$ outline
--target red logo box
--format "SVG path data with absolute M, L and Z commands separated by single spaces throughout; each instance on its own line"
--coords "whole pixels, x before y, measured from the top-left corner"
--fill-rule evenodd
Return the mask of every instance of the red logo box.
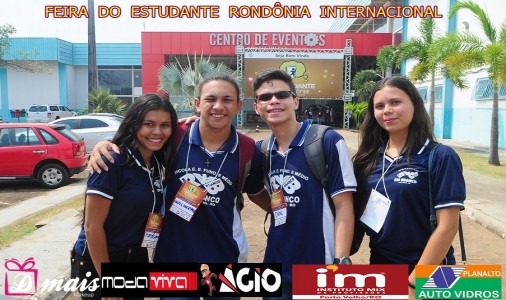
M 408 276 L 408 265 L 293 265 L 293 299 L 408 299 L 408 288 L 407 284 Z

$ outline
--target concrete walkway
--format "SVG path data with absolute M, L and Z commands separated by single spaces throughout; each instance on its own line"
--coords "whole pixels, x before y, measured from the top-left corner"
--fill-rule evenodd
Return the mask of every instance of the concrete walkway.
M 76 210 L 68 210 L 53 216 L 48 224 L 38 229 L 34 232 L 15 242 L 0 251 L 0 260 L 2 264 L 0 268 L 0 299 L 61 299 L 67 293 L 54 291 L 49 292 L 40 290 L 45 280 L 62 278 L 65 283 L 69 275 L 69 250 L 79 231 L 80 212 Z M 501 237 L 506 239 L 506 181 L 490 178 L 466 169 L 464 173 L 467 186 L 467 199 L 465 203 L 466 209 L 463 213 L 468 215 L 472 219 L 486 227 Z M 86 180 L 80 181 L 51 192 L 46 196 L 32 198 L 12 207 L 0 210 L 0 229 L 42 209 L 56 205 L 73 197 L 84 193 Z M 38 270 L 38 292 L 31 296 L 9 297 L 5 296 L 7 291 L 4 285 L 6 276 L 13 274 L 4 265 L 5 261 L 15 258 L 19 260 L 21 265 L 31 256 L 36 264 L 33 268 Z M 339 130 L 346 140 L 351 152 L 355 152 L 358 146 L 358 135 L 356 131 L 349 131 Z M 481 149 L 474 145 L 451 140 L 439 140 L 444 144 L 456 147 L 470 149 L 477 151 Z M 501 160 L 505 163 L 506 153 L 501 151 Z M 8 264 L 12 270 L 13 263 Z

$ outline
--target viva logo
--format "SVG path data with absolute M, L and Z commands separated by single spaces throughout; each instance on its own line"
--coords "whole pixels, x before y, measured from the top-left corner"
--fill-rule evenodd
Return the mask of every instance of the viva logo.
M 416 298 L 431 299 L 502 299 L 502 290 L 501 286 L 502 270 L 502 265 L 454 265 L 450 266 L 434 265 L 417 265 L 415 269 L 416 283 Z

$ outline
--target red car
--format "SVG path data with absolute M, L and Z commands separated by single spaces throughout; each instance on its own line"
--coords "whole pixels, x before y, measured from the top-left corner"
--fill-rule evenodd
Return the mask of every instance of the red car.
M 0 180 L 21 179 L 37 179 L 41 186 L 45 188 L 57 188 L 67 184 L 70 177 L 81 172 L 85 169 L 89 155 L 86 151 L 85 142 L 81 137 L 65 127 L 64 125 L 40 123 L 0 123 Z

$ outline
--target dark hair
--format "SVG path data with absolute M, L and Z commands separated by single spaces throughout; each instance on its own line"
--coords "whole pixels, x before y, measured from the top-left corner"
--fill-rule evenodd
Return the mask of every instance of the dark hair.
M 177 115 L 175 110 L 168 98 L 154 93 L 147 93 L 137 98 L 126 112 L 124 120 L 120 124 L 119 128 L 112 141 L 114 143 L 120 148 L 122 153 L 127 153 L 126 148 L 133 149 L 131 150 L 137 149 L 139 145 L 136 136 L 137 132 L 140 130 L 146 114 L 150 111 L 155 110 L 162 110 L 168 112 L 171 118 L 171 123 L 172 133 L 168 141 L 164 144 L 160 150 L 155 152 L 157 159 L 164 165 L 167 161 L 165 156 L 168 152 L 171 141 L 177 126 Z M 127 154 L 128 156 L 126 164 L 130 164 L 133 163 L 133 157 Z
M 361 138 L 361 142 L 357 152 L 353 158 L 355 174 L 358 180 L 365 179 L 371 172 L 376 163 L 377 158 L 379 154 L 379 150 L 385 145 L 389 138 L 389 133 L 379 125 L 374 115 L 374 97 L 377 92 L 386 86 L 398 88 L 408 95 L 414 107 L 413 119 L 409 125 L 407 139 L 403 150 L 406 154 L 409 160 L 410 154 L 418 147 L 424 144 L 427 140 L 436 141 L 432 129 L 432 125 L 422 99 L 416 88 L 409 79 L 401 76 L 392 76 L 394 77 L 385 78 L 377 83 L 368 101 L 367 113 L 365 118 L 360 127 Z
M 289 74 L 284 71 L 280 69 L 267 69 L 260 72 L 257 76 L 255 80 L 252 85 L 254 94 L 256 97 L 256 92 L 260 87 L 264 83 L 268 81 L 275 80 L 279 80 L 283 81 L 288 84 L 291 92 L 296 96 L 296 92 L 295 85 L 292 78 Z
M 223 81 L 228 82 L 233 85 L 236 91 L 237 95 L 237 99 L 239 102 L 240 94 L 240 88 L 237 82 L 237 80 L 230 75 L 226 73 L 219 72 L 217 73 L 212 73 L 204 77 L 203 81 L 197 86 L 197 98 L 200 100 L 201 93 L 204 86 L 208 83 L 212 81 Z

